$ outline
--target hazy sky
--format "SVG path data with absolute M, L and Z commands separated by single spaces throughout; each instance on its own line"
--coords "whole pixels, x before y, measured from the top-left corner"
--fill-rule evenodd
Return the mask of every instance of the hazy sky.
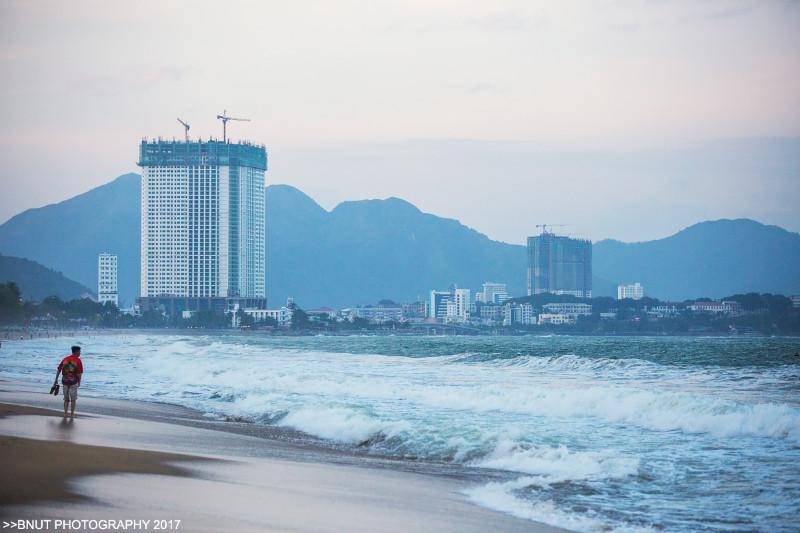
M 0 222 L 23 209 L 62 200 L 136 169 L 138 142 L 142 136 L 182 136 L 177 115 L 192 123 L 192 135 L 221 135 L 221 125 L 213 117 L 224 109 L 253 122 L 230 124 L 231 135 L 265 143 L 270 151 L 268 182 L 296 185 L 327 208 L 347 199 L 403 197 L 428 212 L 458 219 L 494 238 L 520 243 L 542 222 L 571 224 L 567 231 L 597 239 L 609 236 L 634 241 L 664 236 L 701 219 L 746 216 L 800 232 L 800 1 L 721 1 L 451 2 L 434 0 L 397 2 L 48 2 L 0 1 L 0 159 Z

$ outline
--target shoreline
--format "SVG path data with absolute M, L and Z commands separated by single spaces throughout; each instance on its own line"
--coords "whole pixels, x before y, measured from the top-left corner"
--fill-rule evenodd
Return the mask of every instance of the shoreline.
M 161 404 L 82 397 L 75 422 L 61 421 L 61 411 L 47 408 L 61 402 L 41 392 L 26 390 L 26 385 L 2 381 L 0 387 L 0 446 L 12 452 L 2 459 L 4 473 L 12 463 L 27 488 L 17 500 L 0 494 L 0 514 L 8 518 L 75 518 L 84 519 L 141 517 L 184 520 L 185 531 L 260 530 L 338 531 L 483 531 L 487 530 L 549 532 L 564 530 L 490 510 L 470 502 L 464 492 L 471 483 L 455 474 L 457 469 L 437 475 L 400 468 L 399 461 L 362 457 L 294 440 L 282 430 L 271 435 L 247 433 L 240 423 L 208 420 L 188 409 Z M 61 453 L 76 459 L 79 467 L 62 468 Z M 190 494 L 215 503 L 200 509 Z M 40 491 L 36 502 L 23 498 L 32 488 Z M 234 431 L 218 429 L 223 424 Z
M 123 335 L 127 334 L 178 335 L 227 335 L 248 337 L 252 336 L 280 338 L 323 337 L 436 337 L 552 337 L 641 338 L 663 338 L 667 337 L 688 338 L 715 338 L 746 339 L 783 338 L 796 339 L 800 336 L 787 333 L 777 334 L 768 334 L 757 332 L 733 334 L 725 332 L 704 331 L 700 332 L 672 332 L 660 333 L 655 331 L 611 333 L 597 333 L 574 331 L 559 331 L 555 330 L 529 331 L 522 330 L 502 331 L 491 330 L 466 333 L 454 333 L 432 334 L 428 332 L 384 329 L 356 331 L 334 331 L 306 330 L 294 331 L 251 329 L 159 328 L 112 328 L 45 330 L 25 328 L 21 326 L 13 328 L 0 328 L 0 343 L 10 343 L 20 341 L 87 336 Z M 447 330 L 448 325 L 438 325 L 443 330 Z M 14 333 L 10 338 L 5 335 Z

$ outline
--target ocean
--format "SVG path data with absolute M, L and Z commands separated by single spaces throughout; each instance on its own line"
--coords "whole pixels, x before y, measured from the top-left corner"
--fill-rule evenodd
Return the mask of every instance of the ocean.
M 785 338 L 587 337 L 268 337 L 253 335 L 198 335 L 142 334 L 95 336 L 81 339 L 86 376 L 81 395 L 165 402 L 197 409 L 213 417 L 240 417 L 259 424 L 296 429 L 339 449 L 413 462 L 418 470 L 447 463 L 468 474 L 465 495 L 476 504 L 521 517 L 580 531 L 797 531 L 800 512 L 800 356 L 800 340 Z M 50 385 L 59 356 L 67 355 L 70 338 L 6 342 L 0 350 L 1 377 Z

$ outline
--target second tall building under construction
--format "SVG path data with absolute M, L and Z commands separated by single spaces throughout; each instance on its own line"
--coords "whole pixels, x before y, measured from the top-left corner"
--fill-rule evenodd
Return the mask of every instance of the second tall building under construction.
M 559 236 L 544 230 L 540 235 L 528 238 L 527 245 L 528 267 L 528 295 L 547 293 L 558 294 L 570 294 L 578 297 L 591 298 L 592 294 L 592 244 L 590 240 L 575 239 L 564 236 Z

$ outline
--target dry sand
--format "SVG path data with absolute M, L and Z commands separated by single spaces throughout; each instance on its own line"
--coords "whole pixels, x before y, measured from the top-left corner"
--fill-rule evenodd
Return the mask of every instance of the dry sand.
M 319 462 L 320 454 L 299 452 L 303 460 L 284 460 L 281 444 L 262 438 L 158 421 L 83 413 L 79 399 L 79 417 L 72 422 L 62 420 L 59 412 L 40 407 L 61 403 L 40 393 L 14 390 L 5 382 L 0 397 L 0 455 L 3 483 L 0 492 L 0 515 L 5 519 L 118 519 L 181 520 L 180 531 L 285 531 L 340 532 L 451 531 L 455 532 L 520 531 L 547 532 L 560 530 L 530 521 L 519 519 L 473 505 L 460 492 L 468 485 L 462 480 L 377 468 Z M 102 412 L 105 400 L 92 399 L 82 405 L 93 405 Z M 104 409 L 119 410 L 121 402 L 109 402 Z M 159 406 L 147 405 L 158 412 Z

